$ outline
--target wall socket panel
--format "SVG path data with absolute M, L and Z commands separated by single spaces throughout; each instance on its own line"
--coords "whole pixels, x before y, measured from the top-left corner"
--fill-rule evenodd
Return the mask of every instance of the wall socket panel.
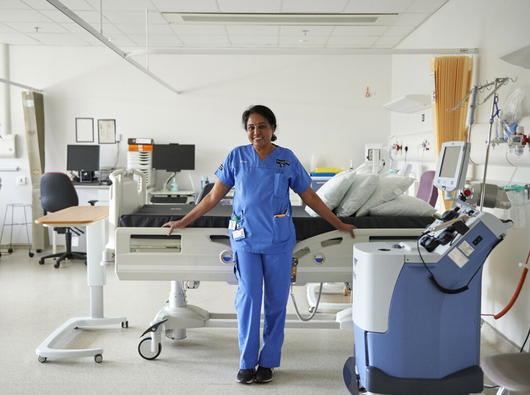
M 17 185 L 26 185 L 26 177 L 22 176 L 18 176 L 20 177 L 17 177 Z

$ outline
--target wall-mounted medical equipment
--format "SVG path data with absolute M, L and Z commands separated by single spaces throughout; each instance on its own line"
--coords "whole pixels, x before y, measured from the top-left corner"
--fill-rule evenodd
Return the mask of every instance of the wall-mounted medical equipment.
M 372 173 L 377 174 L 383 171 L 390 166 L 390 161 L 389 152 L 388 148 L 383 148 L 383 144 L 379 144 L 365 144 L 365 161 L 364 163 L 367 168 L 370 169 Z
M 360 385 L 370 392 L 382 394 L 402 395 L 406 394 L 455 395 L 481 392 L 483 388 L 483 374 L 480 367 L 481 277 L 483 264 L 492 250 L 505 236 L 512 221 L 503 221 L 488 213 L 479 211 L 454 197 L 450 197 L 457 203 L 438 220 L 428 226 L 417 242 L 382 243 L 362 243 L 354 245 L 353 274 L 353 316 L 355 335 L 354 356 L 347 360 L 342 375 L 351 394 L 358 394 Z M 469 143 L 443 143 L 435 178 L 436 185 L 448 194 L 464 187 L 469 155 Z
M 10 134 L 8 135 L 4 135 L 0 137 L 0 158 L 16 158 L 16 135 L 14 134 Z

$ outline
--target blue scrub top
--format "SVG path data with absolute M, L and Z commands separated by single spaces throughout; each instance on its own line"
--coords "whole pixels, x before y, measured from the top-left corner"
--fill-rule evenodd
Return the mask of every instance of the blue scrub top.
M 296 237 L 292 217 L 292 210 L 289 197 L 289 187 L 298 194 L 305 191 L 311 186 L 311 178 L 291 150 L 277 146 L 263 162 L 251 145 L 238 147 L 231 151 L 223 163 L 218 169 L 215 174 L 222 183 L 230 187 L 235 187 L 233 202 L 233 216 L 237 214 L 239 228 L 243 228 L 245 233 L 245 239 L 235 241 L 230 230 L 232 249 L 254 253 L 261 253 L 271 254 L 291 252 L 296 242 Z M 288 214 L 280 218 L 274 218 L 274 215 Z

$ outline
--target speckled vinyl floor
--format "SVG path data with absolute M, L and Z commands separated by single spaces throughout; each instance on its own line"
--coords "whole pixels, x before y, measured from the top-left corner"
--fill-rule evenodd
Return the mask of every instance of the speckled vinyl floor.
M 161 354 L 155 361 L 147 361 L 139 356 L 137 349 L 141 334 L 168 298 L 170 282 L 145 282 L 119 281 L 114 274 L 114 267 L 107 267 L 107 284 L 104 289 L 105 317 L 127 316 L 129 328 L 122 328 L 118 325 L 80 328 L 70 332 L 56 347 L 75 348 L 103 347 L 103 363 L 95 363 L 93 358 L 51 359 L 44 363 L 38 363 L 36 349 L 53 331 L 70 318 L 90 316 L 89 295 L 85 265 L 79 261 L 70 261 L 55 270 L 52 262 L 38 265 L 39 254 L 32 258 L 28 257 L 26 249 L 19 248 L 12 254 L 1 253 L 0 262 L 0 336 L 2 343 L 0 354 L 0 394 L 144 394 L 246 394 L 257 393 L 278 394 L 349 394 L 342 380 L 343 364 L 353 354 L 354 332 L 335 329 L 286 329 L 281 368 L 276 369 L 273 382 L 265 385 L 242 385 L 234 382 L 239 364 L 237 328 L 207 328 L 187 329 L 187 339 L 176 341 L 163 338 Z M 216 313 L 234 313 L 233 302 L 237 286 L 214 282 L 203 282 L 198 289 L 187 291 L 188 303 Z M 500 344 L 494 333 L 487 336 L 483 335 L 483 355 L 499 352 L 499 347 L 513 347 L 508 344 Z M 295 287 L 295 292 L 302 314 L 308 314 L 304 287 Z M 348 299 L 341 296 L 328 296 L 322 300 L 337 302 L 329 298 Z M 293 302 L 289 302 L 288 313 L 294 313 Z M 484 394 L 493 395 L 497 390 L 485 389 Z M 483 330 L 493 331 L 484 326 Z

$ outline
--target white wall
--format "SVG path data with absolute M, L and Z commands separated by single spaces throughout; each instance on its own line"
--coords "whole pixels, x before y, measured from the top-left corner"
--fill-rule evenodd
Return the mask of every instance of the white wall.
M 513 77 L 517 81 L 499 89 L 499 105 L 500 109 L 513 89 L 520 88 L 526 90 L 530 80 L 530 70 L 509 64 L 499 59 L 499 54 L 528 44 L 530 29 L 527 16 L 530 12 L 530 2 L 523 0 L 510 0 L 500 3 L 493 0 L 451 0 L 401 44 L 399 48 L 479 48 L 480 53 L 475 58 L 477 68 L 476 83 L 481 84 L 492 81 L 497 77 Z M 530 236 L 527 225 L 524 229 L 510 229 L 506 238 L 492 253 L 484 268 L 483 287 L 483 313 L 498 313 L 504 308 L 513 295 L 522 271 L 518 263 L 525 262 L 530 244 Z M 393 57 L 392 82 L 392 100 L 407 94 L 430 94 L 429 65 L 430 56 L 399 55 Z M 521 346 L 530 326 L 530 282 L 526 283 L 516 304 L 507 315 L 496 321 L 489 317 L 485 318 L 512 341 Z M 505 166 L 493 165 L 488 170 L 487 182 L 504 184 L 513 176 L 513 183 L 530 183 L 530 172 L 527 166 L 516 170 L 506 162 L 506 144 L 490 151 L 496 164 L 504 162 Z M 407 142 L 407 133 L 417 133 L 429 129 L 424 135 L 428 137 L 433 130 L 417 123 L 422 112 L 409 115 L 391 114 L 391 134 Z M 480 153 L 479 157 L 484 157 L 487 126 L 491 111 L 492 100 L 478 107 L 475 122 L 481 124 L 472 131 L 473 150 Z M 501 218 L 511 217 L 509 213 L 499 210 L 489 210 Z M 530 204 L 522 209 L 526 216 L 526 224 L 530 223 Z M 475 177 L 480 180 L 484 173 L 481 165 L 475 169 Z M 525 115 L 530 115 L 529 107 L 530 97 L 526 97 Z M 482 101 L 490 92 L 479 94 L 478 101 Z M 512 157 L 512 162 L 517 163 L 516 157 Z M 432 119 L 429 109 L 428 118 Z
M 363 162 L 365 143 L 386 143 L 390 124 L 390 113 L 381 106 L 390 100 L 391 56 L 210 56 L 206 55 L 184 56 L 151 56 L 150 70 L 184 93 L 178 95 L 148 77 L 106 48 L 81 48 L 16 46 L 10 48 L 11 80 L 44 90 L 46 150 L 46 171 L 66 171 L 66 144 L 75 144 L 75 118 L 116 119 L 117 131 L 121 136 L 119 165 L 126 166 L 127 137 L 151 137 L 158 143 L 184 143 L 196 145 L 196 170 L 191 172 L 196 190 L 200 188 L 200 177 L 207 176 L 214 181 L 214 171 L 233 147 L 249 143 L 240 124 L 241 113 L 251 104 L 266 104 L 276 113 L 278 124 L 278 144 L 292 149 L 309 171 L 312 152 L 316 157 L 318 166 L 348 168 L 352 159 L 355 167 Z M 0 159 L 4 163 L 15 163 L 22 169 L 16 173 L 3 173 L 4 187 L 0 196 L 0 216 L 6 203 L 30 201 L 30 186 L 16 186 L 15 175 L 29 175 L 24 138 L 24 124 L 20 89 L 11 87 L 12 131 L 20 135 L 20 158 L 11 160 Z M 116 151 L 116 145 L 102 145 L 102 166 L 113 165 Z M 190 189 L 191 185 L 187 171 L 178 176 L 179 189 Z M 159 171 L 158 184 L 163 182 L 167 174 Z M 25 235 L 19 234 L 15 240 L 25 243 Z M 372 94 L 370 98 L 365 97 L 367 86 Z

